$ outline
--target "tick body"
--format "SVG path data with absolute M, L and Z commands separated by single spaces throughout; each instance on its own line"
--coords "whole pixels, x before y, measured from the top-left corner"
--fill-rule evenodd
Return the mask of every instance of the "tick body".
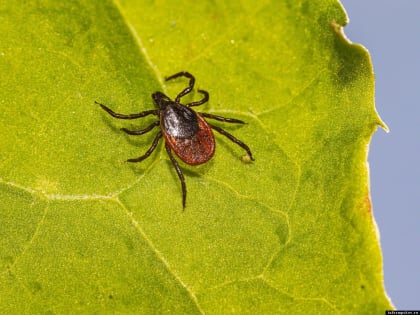
M 215 142 L 213 133 L 210 126 L 199 113 L 197 113 L 188 107 L 167 99 L 164 94 L 158 92 L 153 94 L 155 103 L 161 105 L 160 118 L 160 125 L 165 141 L 178 157 L 187 164 L 194 165 L 203 164 L 212 158 L 215 150 Z
M 146 133 L 159 126 L 160 130 L 157 133 L 151 146 L 144 155 L 137 158 L 126 160 L 129 162 L 139 162 L 147 158 L 154 151 L 158 144 L 159 140 L 163 137 L 165 141 L 165 148 L 181 182 L 183 199 L 182 200 L 183 208 L 185 208 L 187 191 L 184 177 L 177 161 L 172 154 L 173 151 L 184 163 L 191 165 L 197 165 L 202 164 L 208 161 L 213 157 L 215 150 L 215 141 L 212 129 L 223 135 L 244 149 L 251 160 L 254 160 L 251 152 L 248 146 L 220 127 L 208 123 L 205 118 L 217 120 L 222 122 L 244 124 L 241 120 L 219 116 L 207 113 L 199 112 L 194 111 L 191 107 L 198 106 L 208 102 L 209 98 L 209 93 L 203 90 L 198 90 L 203 96 L 202 100 L 185 104 L 181 104 L 181 98 L 189 93 L 194 89 L 195 77 L 188 72 L 180 72 L 166 78 L 166 81 L 180 77 L 185 77 L 189 79 L 189 85 L 176 96 L 175 100 L 172 100 L 162 92 L 156 92 L 151 95 L 157 109 L 144 111 L 136 114 L 122 114 L 116 113 L 106 106 L 97 102 L 102 108 L 112 116 L 119 119 L 136 119 L 151 115 L 159 116 L 159 120 L 154 122 L 144 129 L 138 130 L 129 130 L 124 128 L 120 129 L 130 135 L 141 135 Z

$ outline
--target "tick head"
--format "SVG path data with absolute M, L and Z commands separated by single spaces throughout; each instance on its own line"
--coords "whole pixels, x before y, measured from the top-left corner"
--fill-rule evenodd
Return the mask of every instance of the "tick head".
M 164 110 L 167 106 L 174 103 L 170 98 L 163 93 L 161 92 L 156 92 L 152 94 L 152 97 L 156 105 L 160 110 Z

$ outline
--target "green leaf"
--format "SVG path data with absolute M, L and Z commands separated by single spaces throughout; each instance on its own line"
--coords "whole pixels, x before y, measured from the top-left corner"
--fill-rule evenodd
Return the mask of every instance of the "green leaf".
M 338 1 L 182 1 L 45 1 L 0 3 L 0 107 L 1 148 L 0 163 L 0 314 L 78 313 L 265 314 L 289 313 L 352 314 L 381 314 L 392 307 L 383 289 L 381 255 L 370 203 L 366 160 L 368 143 L 377 126 L 382 125 L 373 105 L 373 75 L 369 55 L 363 47 L 348 43 L 339 30 L 348 21 Z M 93 102 L 100 101 L 119 113 L 134 113 L 154 108 L 150 93 L 160 90 L 173 97 L 188 83 L 184 79 L 164 83 L 164 77 L 185 69 L 196 75 L 196 86 L 210 92 L 210 102 L 198 110 L 245 120 L 247 125 L 219 124 L 251 147 L 256 162 L 245 162 L 243 149 L 216 133 L 217 150 L 213 160 L 196 168 L 182 163 L 188 189 L 187 208 L 182 211 L 180 183 L 162 144 L 148 159 L 140 163 L 125 163 L 125 159 L 141 156 L 150 145 L 156 132 L 137 137 L 124 134 L 118 128 L 142 129 L 153 121 L 153 116 L 124 122 L 111 117 Z M 183 102 L 201 97 L 196 93 L 183 98 Z

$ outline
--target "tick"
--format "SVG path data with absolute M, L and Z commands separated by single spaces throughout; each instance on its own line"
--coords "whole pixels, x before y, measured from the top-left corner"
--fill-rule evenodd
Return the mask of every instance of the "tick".
M 172 100 L 162 92 L 156 92 L 151 95 L 157 109 L 148 110 L 133 114 L 123 114 L 117 113 L 101 103 L 95 102 L 114 118 L 123 119 L 136 119 L 151 115 L 159 116 L 159 120 L 152 123 L 146 128 L 139 130 L 129 130 L 125 128 L 120 129 L 130 135 L 142 135 L 159 126 L 160 130 L 157 133 L 152 144 L 145 154 L 137 158 L 129 159 L 126 162 L 140 162 L 149 157 L 158 145 L 159 140 L 163 137 L 165 141 L 165 147 L 168 155 L 176 171 L 181 183 L 182 191 L 182 204 L 185 209 L 187 190 L 184 176 L 179 165 L 172 152 L 176 154 L 180 160 L 190 165 L 197 165 L 202 164 L 208 161 L 213 157 L 215 150 L 215 141 L 212 129 L 221 134 L 245 150 L 250 160 L 254 160 L 250 148 L 244 143 L 220 127 L 209 123 L 204 118 L 230 123 L 244 124 L 246 122 L 232 118 L 228 118 L 207 113 L 194 111 L 192 107 L 201 105 L 209 101 L 209 92 L 202 90 L 197 91 L 204 96 L 201 100 L 184 104 L 181 103 L 181 98 L 189 93 L 193 90 L 195 82 L 194 76 L 188 72 L 183 71 L 165 78 L 166 81 L 181 77 L 189 78 L 189 83 L 187 87 L 178 94 L 174 100 Z

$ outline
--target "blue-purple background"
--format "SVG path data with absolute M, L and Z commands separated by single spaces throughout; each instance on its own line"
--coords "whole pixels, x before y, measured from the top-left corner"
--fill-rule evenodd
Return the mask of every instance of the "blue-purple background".
M 384 265 L 385 285 L 388 295 L 397 309 L 420 309 L 420 103 L 420 0 L 341 0 L 351 21 L 344 29 L 344 32 L 351 41 L 365 46 L 370 52 L 376 76 L 376 106 L 380 115 L 391 131 L 387 134 L 382 129 L 376 132 L 371 143 L 369 156 L 372 199 L 374 214 L 380 233 Z

